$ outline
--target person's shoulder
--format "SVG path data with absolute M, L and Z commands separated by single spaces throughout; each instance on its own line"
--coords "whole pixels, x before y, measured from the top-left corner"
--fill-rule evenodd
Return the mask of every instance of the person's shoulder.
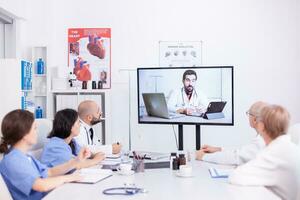
M 57 137 L 53 137 L 51 138 L 50 138 L 49 142 L 45 145 L 44 150 L 45 151 L 49 151 L 49 150 L 53 152 L 54 151 L 61 151 L 67 149 L 69 145 L 62 139 Z
M 18 150 L 14 149 L 4 156 L 4 157 L 0 164 L 0 172 L 3 173 L 9 173 L 18 172 L 22 173 L 25 169 L 25 171 L 29 169 L 31 165 L 30 164 L 30 157 Z M 21 166 L 20 164 L 21 162 Z

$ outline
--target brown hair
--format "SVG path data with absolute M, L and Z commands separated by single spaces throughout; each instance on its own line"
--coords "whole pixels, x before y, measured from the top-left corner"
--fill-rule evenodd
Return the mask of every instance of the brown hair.
M 27 134 L 28 134 L 31 128 L 34 121 L 34 117 L 32 113 L 26 110 L 22 110 L 18 109 L 12 111 L 5 115 L 2 122 L 1 127 L 2 136 L 0 144 L 0 153 L 7 153 L 10 147 L 14 145 L 19 141 Z
M 264 107 L 261 112 L 260 119 L 263 122 L 266 133 L 268 134 L 270 138 L 274 139 L 278 137 L 279 136 L 286 134 L 289 126 L 290 119 L 290 115 L 288 111 L 283 107 L 279 105 L 271 105 Z

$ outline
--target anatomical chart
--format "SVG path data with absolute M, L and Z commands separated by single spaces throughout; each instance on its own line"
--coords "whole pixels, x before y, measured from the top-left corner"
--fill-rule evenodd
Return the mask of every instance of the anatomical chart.
M 202 41 L 159 41 L 159 65 L 162 67 L 188 67 L 201 66 L 202 64 Z
M 68 31 L 68 65 L 70 68 L 70 73 L 76 76 L 77 82 L 79 82 L 83 89 L 94 89 L 111 88 L 111 28 L 69 28 Z

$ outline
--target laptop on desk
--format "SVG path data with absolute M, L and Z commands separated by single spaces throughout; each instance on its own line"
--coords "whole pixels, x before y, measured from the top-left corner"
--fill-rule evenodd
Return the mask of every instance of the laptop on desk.
M 159 117 L 167 119 L 172 119 L 182 117 L 186 116 L 185 115 L 171 112 L 169 112 L 166 101 L 165 96 L 163 93 L 144 93 L 142 94 L 146 109 L 147 112 L 149 116 Z

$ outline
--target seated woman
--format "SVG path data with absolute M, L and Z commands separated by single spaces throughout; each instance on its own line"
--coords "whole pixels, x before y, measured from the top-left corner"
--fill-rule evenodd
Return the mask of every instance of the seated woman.
M 267 147 L 261 151 L 256 157 L 256 158 L 237 168 L 229 178 L 229 182 L 233 184 L 249 186 L 264 186 L 281 198 L 285 200 L 298 199 L 300 196 L 297 197 L 300 187 L 300 149 L 293 143 L 288 135 L 286 135 L 289 124 L 290 118 L 288 111 L 283 107 L 276 105 L 271 105 L 263 108 L 260 114 L 257 118 L 258 122 L 257 126 L 257 130 L 264 140 Z
M 64 183 L 80 180 L 82 178 L 76 173 L 68 175 L 62 175 L 71 170 L 78 168 L 80 162 L 90 155 L 87 149 L 82 149 L 77 156 L 65 163 L 52 168 L 49 168 L 45 165 L 41 163 L 33 157 L 27 154 L 29 150 L 37 141 L 37 130 L 33 115 L 31 112 L 23 110 L 14 110 L 7 114 L 3 119 L 1 127 L 2 135 L 0 146 L 0 153 L 4 153 L 4 157 L 0 164 L 0 172 L 13 198 L 18 200 L 27 199 L 41 199 L 49 191 Z
M 45 146 L 42 153 L 41 158 L 41 162 L 45 164 L 50 167 L 56 166 L 60 164 L 68 161 L 72 159 L 77 156 L 80 151 L 80 147 L 77 143 L 73 138 L 80 133 L 80 126 L 79 119 L 78 115 L 76 111 L 72 109 L 63 109 L 65 110 L 58 111 L 55 116 L 53 123 L 53 128 L 49 135 L 50 140 Z M 81 168 L 85 167 L 89 167 L 97 164 L 104 159 L 104 153 L 97 153 L 92 156 L 91 159 L 88 159 L 81 163 L 80 166 Z

